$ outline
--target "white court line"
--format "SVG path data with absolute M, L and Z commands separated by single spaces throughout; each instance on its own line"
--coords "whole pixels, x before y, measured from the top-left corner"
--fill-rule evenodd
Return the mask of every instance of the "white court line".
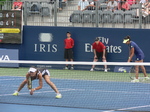
M 42 93 L 55 92 L 53 91 L 43 91 L 39 92 L 33 92 L 36 93 Z M 65 90 L 60 90 L 63 91 L 75 91 L 75 89 L 67 89 Z M 2 94 L 4 95 L 0 95 L 1 96 L 10 96 L 11 95 L 12 97 L 12 94 Z M 19 95 L 27 94 L 31 94 L 29 92 L 27 93 L 19 93 Z
M 91 91 L 102 92 L 114 93 L 118 93 L 131 94 L 145 94 L 150 95 L 150 92 L 135 92 L 123 91 L 112 91 L 100 90 L 93 90 Z
M 127 111 L 127 110 L 140 108 L 150 107 L 150 105 L 145 105 L 143 106 L 130 107 L 126 108 L 111 110 L 105 111 L 102 112 L 107 112 L 120 111 Z
M 10 81 L 9 80 L 13 81 L 22 79 L 24 78 L 18 78 L 20 79 L 16 78 L 18 79 L 0 79 L 0 81 L 6 80 Z

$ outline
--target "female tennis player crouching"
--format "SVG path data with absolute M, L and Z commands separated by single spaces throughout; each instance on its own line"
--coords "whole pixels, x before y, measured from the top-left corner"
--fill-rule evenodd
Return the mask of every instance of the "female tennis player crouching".
M 30 76 L 32 81 L 33 80 L 38 79 L 39 81 L 39 86 L 30 90 L 30 94 L 32 95 L 34 91 L 41 89 L 43 85 L 43 82 L 42 77 L 43 77 L 47 84 L 51 86 L 50 87 L 56 92 L 56 98 L 61 98 L 62 96 L 59 92 L 57 88 L 54 83 L 50 81 L 50 73 L 47 69 L 39 68 L 31 67 L 26 75 L 26 79 L 21 83 L 17 91 L 16 91 L 12 94 L 15 96 L 19 95 L 19 91 L 28 83 L 28 79 Z

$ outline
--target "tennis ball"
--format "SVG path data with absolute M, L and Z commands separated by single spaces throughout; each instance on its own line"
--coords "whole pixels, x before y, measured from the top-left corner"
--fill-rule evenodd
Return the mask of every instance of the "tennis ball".
M 124 73 L 126 73 L 126 70 L 124 70 Z

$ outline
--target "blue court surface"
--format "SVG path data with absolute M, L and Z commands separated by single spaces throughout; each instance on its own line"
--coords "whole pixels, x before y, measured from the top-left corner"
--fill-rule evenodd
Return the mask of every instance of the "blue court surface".
M 142 112 L 150 111 L 150 84 L 148 83 L 134 83 L 126 82 L 98 81 L 84 80 L 62 79 L 51 79 L 56 85 L 59 90 L 63 96 L 60 100 L 55 98 L 55 93 L 44 81 L 44 85 L 43 88 L 35 92 L 34 95 L 29 95 L 29 92 L 26 86 L 21 90 L 19 96 L 12 96 L 12 93 L 17 89 L 20 84 L 24 79 L 24 77 L 1 76 L 0 79 L 0 112 L 55 112 L 106 112 L 110 112 L 133 111 L 144 111 Z M 37 79 L 36 81 L 33 81 L 33 87 L 37 87 L 38 85 Z

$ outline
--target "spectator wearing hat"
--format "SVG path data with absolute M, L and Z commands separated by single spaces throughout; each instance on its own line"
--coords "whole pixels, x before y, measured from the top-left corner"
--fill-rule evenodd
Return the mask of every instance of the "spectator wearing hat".
M 105 45 L 101 42 L 100 41 L 100 40 L 97 36 L 95 40 L 95 41 L 92 45 L 94 55 L 94 59 L 93 62 L 96 62 L 101 58 L 103 62 L 107 62 L 106 59 L 106 54 L 107 54 Z M 107 65 L 104 65 L 104 72 L 107 72 Z M 95 65 L 92 65 L 92 67 L 90 71 L 94 71 L 94 69 Z
M 67 34 L 67 37 L 64 41 L 65 48 L 64 55 L 65 60 L 68 62 L 69 60 L 73 62 L 73 52 L 72 48 L 74 47 L 74 41 L 71 37 L 71 33 L 69 32 L 67 32 L 66 36 Z M 71 68 L 73 71 L 74 68 L 72 63 L 70 70 Z M 69 68 L 67 63 L 65 69 L 69 69 Z

